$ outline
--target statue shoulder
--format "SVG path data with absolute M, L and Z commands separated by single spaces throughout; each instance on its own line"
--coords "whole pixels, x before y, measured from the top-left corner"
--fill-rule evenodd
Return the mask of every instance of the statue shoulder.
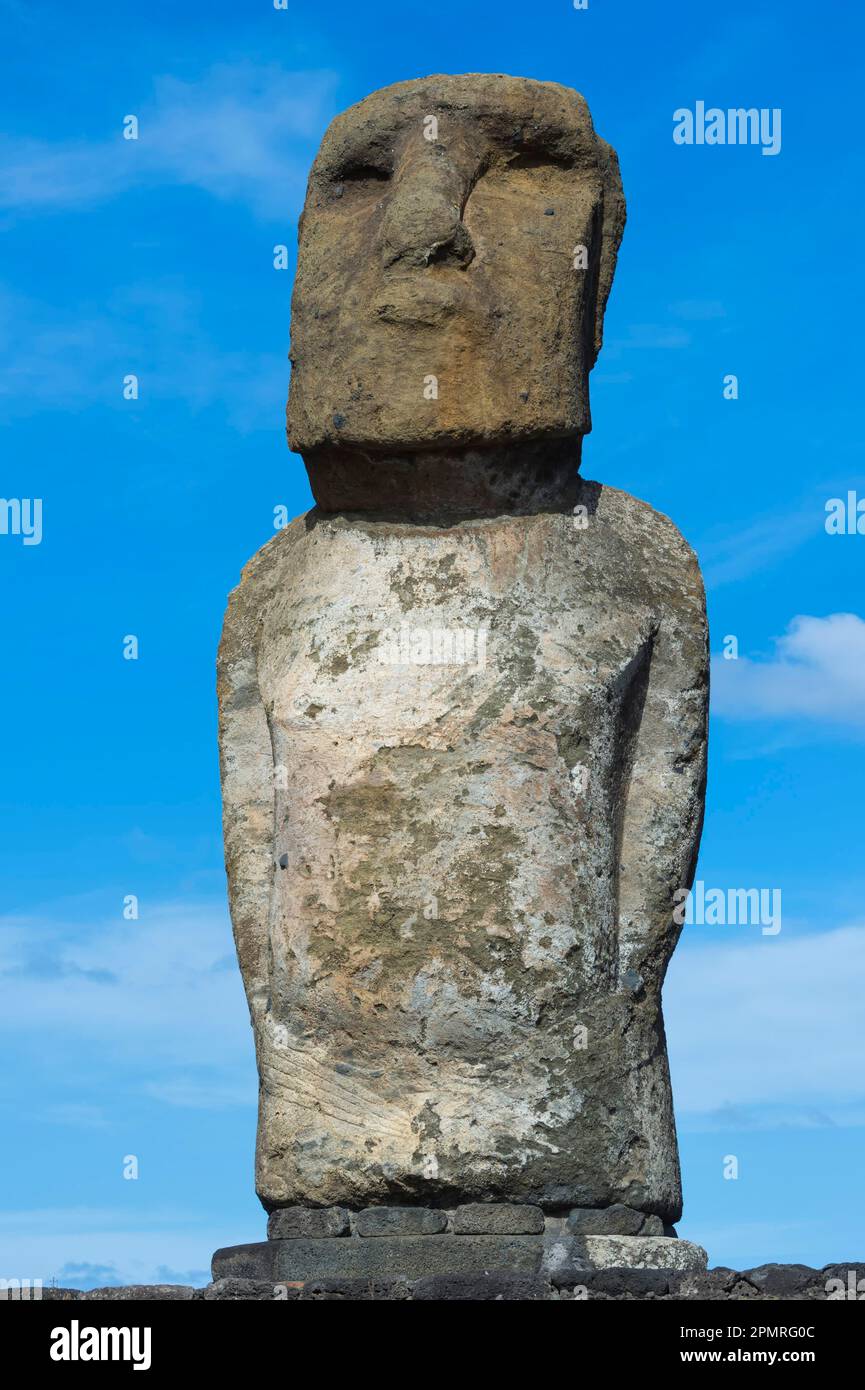
M 703 606 L 705 601 L 703 582 L 696 554 L 672 520 L 643 501 L 620 489 L 586 481 L 585 490 L 589 526 L 594 521 L 605 538 L 622 551 L 632 572 L 645 588 L 660 593 L 678 592 Z
M 223 645 L 257 627 L 277 588 L 285 584 L 294 565 L 298 563 L 301 546 L 308 533 L 308 513 L 296 518 L 267 541 L 243 566 L 239 582 L 229 594 L 223 629 Z

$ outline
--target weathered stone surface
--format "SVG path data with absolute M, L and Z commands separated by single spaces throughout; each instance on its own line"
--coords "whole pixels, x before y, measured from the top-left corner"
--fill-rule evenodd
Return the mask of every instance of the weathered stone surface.
M 491 1203 L 466 1204 L 456 1209 L 453 1216 L 453 1232 L 460 1234 L 534 1234 L 543 1233 L 545 1224 L 543 1210 L 539 1207 L 525 1204 Z
M 438 1275 L 418 1280 L 412 1287 L 412 1299 L 416 1301 L 540 1301 L 549 1298 L 549 1285 L 543 1277 L 513 1274 L 481 1274 L 477 1275 Z
M 799 1264 L 784 1265 L 776 1264 L 766 1264 L 743 1272 L 743 1278 L 752 1284 L 763 1294 L 783 1297 L 802 1292 L 807 1287 L 821 1281 L 821 1272 L 813 1268 Z
M 589 1261 L 584 1239 L 570 1235 L 563 1235 L 558 1237 L 548 1238 L 545 1244 L 541 1270 L 543 1275 L 548 1278 L 555 1288 L 572 1287 L 576 1284 L 585 1283 L 585 1274 L 594 1268 Z
M 848 1298 L 848 1271 L 859 1271 L 859 1277 L 865 1279 L 865 1265 L 852 1262 L 809 1271 L 805 1266 L 771 1266 L 773 1279 L 761 1279 L 762 1289 L 750 1281 L 753 1270 L 740 1273 L 728 1268 L 681 1270 L 617 1267 L 600 1269 L 572 1267 L 573 1277 L 556 1277 L 548 1256 L 556 1242 L 551 1242 L 544 1254 L 544 1267 L 537 1274 L 508 1272 L 432 1274 L 413 1279 L 393 1277 L 327 1278 L 274 1282 L 229 1277 L 217 1280 L 205 1288 L 182 1293 L 181 1298 L 211 1301 L 405 1301 L 462 1300 L 467 1301 L 584 1299 L 603 1301 L 637 1300 L 742 1302 L 821 1301 L 828 1299 L 826 1278 L 841 1278 Z M 178 1286 L 148 1286 L 143 1295 L 141 1288 L 110 1291 L 119 1298 L 176 1299 Z M 78 1290 L 45 1288 L 44 1299 L 80 1300 L 90 1296 Z M 580 1238 L 567 1235 L 563 1240 L 577 1250 Z M 351 1244 L 364 1243 L 353 1238 Z
M 375 1239 L 351 1238 L 344 1240 L 302 1240 L 270 1241 L 220 1249 L 214 1255 L 212 1265 L 213 1280 L 240 1279 L 275 1283 L 325 1279 L 388 1278 L 416 1279 L 429 1274 L 473 1274 L 487 1271 L 538 1272 L 541 1263 L 542 1245 L 540 1237 L 524 1236 L 381 1236 Z
M 377 1279 L 360 1278 L 356 1279 L 331 1279 L 307 1281 L 300 1289 L 300 1301 L 405 1301 L 411 1297 L 411 1287 L 408 1282 L 402 1279 Z
M 252 997 L 262 1079 L 257 1187 L 266 1200 L 352 1201 L 421 1195 L 547 1200 L 550 1188 L 581 1205 L 650 1202 L 678 1216 L 680 1183 L 659 1001 L 663 962 L 676 940 L 670 921 L 675 886 L 689 876 L 702 794 L 706 635 L 698 571 L 671 524 L 619 492 L 583 485 L 592 523 L 582 532 L 562 513 L 466 523 L 430 535 L 410 526 L 323 518 L 285 528 L 249 568 L 235 596 L 222 649 L 223 751 L 230 874 L 245 905 L 234 909 L 238 922 L 251 910 L 250 825 L 260 825 L 259 916 L 238 934 Z M 393 665 L 378 659 L 386 628 L 487 631 L 485 666 Z M 248 805 L 249 779 L 262 774 L 273 799 L 274 761 L 285 777 L 275 791 L 277 843 L 271 841 L 272 811 Z M 641 967 L 641 993 L 620 984 L 623 967 Z M 631 788 L 619 829 L 623 777 Z M 288 868 L 264 872 L 287 852 Z
M 247 1243 L 218 1249 L 212 1257 L 211 1266 L 213 1284 L 239 1280 L 273 1284 L 275 1280 L 276 1251 L 277 1241 Z
M 81 1294 L 81 1298 L 90 1301 L 187 1301 L 194 1299 L 195 1292 L 192 1286 L 159 1284 L 155 1285 L 104 1287 L 87 1291 Z
M 723 1266 L 716 1266 L 707 1270 L 704 1276 L 705 1280 L 719 1291 L 723 1293 L 728 1292 L 734 1282 L 742 1276 L 731 1268 Z
M 589 1298 L 605 1297 L 610 1298 L 655 1298 L 678 1297 L 681 1278 L 685 1277 L 675 1270 L 663 1269 L 642 1269 L 613 1268 L 594 1270 L 583 1279 Z
M 447 1228 L 447 1217 L 445 1212 L 426 1208 L 398 1207 L 373 1207 L 359 1212 L 355 1218 L 355 1231 L 359 1237 L 370 1237 L 422 1235 L 432 1235 L 444 1232 Z
M 277 1280 L 303 1280 L 325 1278 L 391 1278 L 415 1279 L 434 1274 L 471 1274 L 495 1271 L 534 1273 L 540 1269 L 542 1246 L 539 1238 L 527 1236 L 438 1236 L 381 1237 L 374 1240 L 354 1239 L 337 1242 L 273 1242 L 275 1253 L 275 1273 Z
M 638 1235 L 661 1236 L 665 1234 L 664 1224 L 659 1217 L 641 1212 L 621 1204 L 615 1204 L 605 1208 L 574 1208 L 567 1217 L 566 1228 L 569 1233 L 577 1235 Z
M 694 871 L 704 795 L 707 663 L 704 595 L 696 560 L 671 522 L 626 494 L 579 479 L 580 438 L 589 427 L 587 376 L 598 348 L 624 212 L 614 154 L 595 136 L 583 98 L 565 88 L 517 79 L 469 76 L 411 82 L 375 95 L 334 122 L 314 168 L 303 218 L 293 312 L 289 438 L 303 452 L 320 509 L 284 528 L 248 565 L 230 603 L 219 656 L 220 732 L 226 853 L 233 924 L 256 1040 L 261 1085 L 256 1180 L 264 1205 L 521 1203 L 650 1209 L 669 1222 L 681 1213 L 680 1181 L 660 999 L 661 982 L 680 929 L 672 914 Z M 439 119 L 438 139 L 424 139 L 425 116 Z M 586 245 L 585 268 L 575 266 L 574 247 Z
M 275 1293 L 275 1287 L 271 1282 L 237 1278 L 223 1278 L 213 1282 L 195 1295 L 205 1301 L 272 1301 L 277 1297 L 284 1297 L 286 1302 L 299 1297 L 299 1289 L 292 1289 L 289 1294 Z
M 821 1272 L 821 1278 L 824 1284 L 831 1279 L 840 1279 L 847 1290 L 852 1284 L 861 1285 L 856 1289 L 858 1293 L 865 1294 L 865 1264 L 852 1261 L 844 1263 L 836 1263 L 825 1266 Z
M 582 1279 L 590 1298 L 600 1295 L 617 1298 L 636 1298 L 661 1297 L 671 1292 L 676 1290 L 679 1275 L 663 1269 L 611 1267 L 592 1271 Z
M 316 1238 L 332 1238 L 348 1235 L 350 1228 L 349 1212 L 345 1209 L 338 1207 L 315 1209 L 294 1206 L 273 1211 L 268 1218 L 267 1233 L 269 1239 Z
M 689 1241 L 664 1237 L 594 1236 L 584 1237 L 587 1256 L 592 1265 L 598 1268 L 660 1269 L 677 1271 L 704 1271 L 707 1266 L 707 1253 L 702 1247 Z
M 845 1279 L 852 1273 L 857 1280 L 865 1278 L 865 1263 L 853 1260 L 846 1262 L 839 1262 L 828 1264 L 822 1267 L 821 1273 L 827 1277 L 840 1277 Z

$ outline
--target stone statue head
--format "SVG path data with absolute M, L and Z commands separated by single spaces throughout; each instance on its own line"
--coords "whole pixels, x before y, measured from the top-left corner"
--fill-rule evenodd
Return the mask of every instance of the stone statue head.
M 436 476 L 436 460 L 467 453 L 476 458 L 552 457 L 566 451 L 573 472 L 579 464 L 579 438 L 591 428 L 587 378 L 601 345 L 604 312 L 624 223 L 624 202 L 615 152 L 594 133 L 587 104 L 577 92 L 557 84 L 497 75 L 467 75 L 412 80 L 380 90 L 336 118 L 329 126 L 312 169 L 300 229 L 298 269 L 292 305 L 291 384 L 287 416 L 289 445 L 304 456 L 319 501 L 350 505 L 353 483 L 362 472 L 367 493 L 377 460 L 392 486 L 394 467 L 409 471 L 416 489 Z

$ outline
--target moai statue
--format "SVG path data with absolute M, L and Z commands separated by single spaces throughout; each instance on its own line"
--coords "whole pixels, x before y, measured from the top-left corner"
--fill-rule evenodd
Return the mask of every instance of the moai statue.
M 255 1038 L 260 1084 L 256 1187 L 266 1209 L 526 1203 L 551 1213 L 621 1204 L 663 1225 L 681 1215 L 680 1178 L 660 994 L 678 931 L 676 907 L 692 880 L 702 824 L 706 766 L 707 638 L 703 589 L 696 558 L 671 522 L 628 494 L 579 478 L 581 438 L 590 428 L 588 376 L 598 352 L 625 212 L 616 155 L 595 133 L 585 100 L 565 86 L 492 74 L 409 80 L 376 93 L 332 121 L 313 166 L 301 226 L 292 322 L 288 443 L 303 456 L 318 506 L 278 533 L 248 564 L 229 604 L 219 660 L 224 826 L 232 917 Z

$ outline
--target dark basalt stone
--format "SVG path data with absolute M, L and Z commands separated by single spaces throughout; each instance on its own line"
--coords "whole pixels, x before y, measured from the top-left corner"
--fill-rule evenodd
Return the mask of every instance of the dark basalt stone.
M 655 1215 L 651 1215 L 622 1204 L 614 1204 L 603 1208 L 588 1208 L 578 1207 L 571 1210 L 567 1219 L 566 1228 L 569 1233 L 577 1235 L 595 1235 L 662 1236 L 668 1233 L 661 1218 Z
M 356 1234 L 361 1237 L 414 1236 L 441 1234 L 447 1230 L 447 1217 L 445 1212 L 422 1207 L 381 1207 L 367 1208 L 356 1215 L 354 1226 Z

